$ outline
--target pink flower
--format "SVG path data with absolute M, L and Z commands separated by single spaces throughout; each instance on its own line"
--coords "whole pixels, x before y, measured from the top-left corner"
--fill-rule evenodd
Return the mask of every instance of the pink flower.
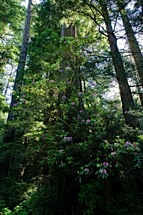
M 75 104 L 75 102 L 70 103 L 74 106 Z
M 69 141 L 72 141 L 72 137 L 67 137 L 68 142 Z
M 131 146 L 132 145 L 131 142 L 127 141 L 126 141 L 124 145 L 125 146 Z
M 116 155 L 116 152 L 111 152 L 111 155 L 114 155 L 112 156 Z
M 87 168 L 86 168 L 83 170 L 87 173 L 89 173 L 91 171 Z
M 80 113 L 84 112 L 82 111 L 84 110 L 79 110 Z
M 103 166 L 108 166 L 109 165 L 108 162 L 103 162 Z
M 108 174 L 107 173 L 106 169 L 100 169 L 100 173 L 104 174 Z
M 53 96 L 56 97 L 59 95 L 55 93 Z
M 17 106 L 17 103 L 14 103 L 13 105 L 14 107 Z
M 82 95 L 82 92 L 78 92 L 78 96 Z
M 72 137 L 64 137 L 63 140 L 66 141 L 72 141 Z
M 64 69 L 69 70 L 72 68 L 68 66 Z
M 61 153 L 65 150 L 62 149 L 60 149 L 59 152 Z
M 64 96 L 63 94 L 62 99 L 65 100 L 66 98 L 65 94 Z
M 52 83 L 56 81 L 53 80 L 48 81 Z
M 88 119 L 87 118 L 86 123 L 90 123 L 91 121 L 92 120 Z
M 96 86 L 96 82 L 94 80 L 91 84 L 91 86 Z

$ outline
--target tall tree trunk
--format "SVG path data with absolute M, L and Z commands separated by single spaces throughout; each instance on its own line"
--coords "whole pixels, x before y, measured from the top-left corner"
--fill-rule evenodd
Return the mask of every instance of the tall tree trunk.
M 118 81 L 120 93 L 122 104 L 123 111 L 125 118 L 126 124 L 133 126 L 136 126 L 136 121 L 128 112 L 134 108 L 134 103 L 132 95 L 127 79 L 123 63 L 117 44 L 117 39 L 112 28 L 110 17 L 108 12 L 107 5 L 105 1 L 101 0 L 100 3 L 102 11 L 102 13 L 106 26 L 107 33 L 111 51 L 114 67 L 115 67 L 116 75 Z
M 73 63 L 72 59 L 74 55 L 75 54 L 72 54 L 71 50 L 67 50 L 67 52 L 63 54 L 63 58 L 61 63 L 61 67 L 64 68 L 69 66 L 71 67 L 71 71 L 70 71 L 73 75 L 72 79 L 68 81 L 72 82 L 71 83 L 68 87 L 68 84 L 67 86 L 64 93 L 67 99 L 67 103 L 69 99 L 70 100 L 71 97 L 73 92 L 76 91 L 78 92 L 83 90 L 82 89 L 81 82 L 81 78 L 80 69 L 78 65 L 76 65 L 76 62 Z M 64 177 L 64 190 L 63 194 L 64 206 L 64 214 L 68 214 L 75 215 L 79 214 L 79 207 L 77 202 L 78 192 L 79 189 L 78 184 L 75 186 L 73 187 L 68 185 L 71 184 L 73 183 L 71 182 L 75 179 L 69 175 L 68 175 Z M 79 106 L 77 106 L 75 105 L 73 109 L 70 109 L 70 107 L 67 115 L 66 124 L 64 128 L 73 138 L 74 140 L 78 138 L 77 136 L 79 135 L 80 131 L 79 132 L 79 133 L 75 135 L 75 134 L 72 130 L 71 132 L 70 126 L 73 122 L 74 117 L 77 117 L 79 113 L 80 100 L 79 102 Z M 76 27 L 74 24 L 70 24 L 68 27 L 65 25 L 62 26 L 61 36 L 64 37 L 71 37 L 76 38 Z M 73 44 L 72 48 L 73 52 L 77 50 L 75 48 Z
M 20 89 L 22 85 L 23 81 L 23 74 L 26 61 L 27 52 L 29 36 L 30 28 L 31 12 L 32 0 L 29 0 L 28 5 L 26 18 L 24 30 L 23 37 L 20 54 L 18 63 L 18 67 L 17 67 L 15 80 L 13 90 L 10 106 L 10 110 L 9 112 L 7 121 L 9 122 L 10 121 L 16 117 L 12 109 L 15 105 L 17 105 L 19 100 L 17 96 L 19 94 L 20 97 Z M 3 139 L 5 143 L 14 141 L 15 133 L 16 128 L 14 126 L 10 125 L 10 127 L 7 123 L 6 128 L 7 128 Z
M 121 16 L 124 26 L 126 33 L 130 48 L 131 52 L 135 62 L 139 77 L 140 81 L 140 82 L 143 88 L 143 55 L 141 51 L 138 43 L 133 30 L 130 22 L 126 11 L 124 7 L 124 4 L 118 0 L 117 0 L 118 8 L 119 6 Z M 143 95 L 140 94 L 142 93 L 139 93 L 142 106 L 143 106 Z
M 13 89 L 14 93 L 13 92 L 10 105 L 10 109 L 15 105 L 18 103 L 17 97 L 16 94 L 20 93 L 20 87 L 22 84 L 23 73 L 26 61 L 27 52 L 29 36 L 30 28 L 31 12 L 32 0 L 29 0 L 28 4 L 27 13 L 25 24 L 24 30 L 22 43 L 20 53 L 18 64 L 17 70 L 16 71 L 16 75 Z M 8 115 L 8 120 L 11 120 L 13 117 L 13 115 L 11 111 L 10 111 Z

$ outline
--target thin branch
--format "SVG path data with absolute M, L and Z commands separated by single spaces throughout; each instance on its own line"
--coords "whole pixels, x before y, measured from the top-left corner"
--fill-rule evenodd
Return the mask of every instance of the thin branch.
M 89 17 L 90 18 L 95 22 L 96 25 L 100 28 L 98 28 L 100 33 L 107 37 L 107 35 L 104 32 L 106 32 L 106 30 L 104 29 L 104 27 L 103 27 L 96 21 L 95 14 L 93 14 L 94 15 L 94 17 L 88 13 L 86 13 L 86 12 L 82 11 L 82 14 L 83 14 Z M 101 29 L 103 29 L 101 30 Z M 103 31 L 102 31 L 103 30 Z

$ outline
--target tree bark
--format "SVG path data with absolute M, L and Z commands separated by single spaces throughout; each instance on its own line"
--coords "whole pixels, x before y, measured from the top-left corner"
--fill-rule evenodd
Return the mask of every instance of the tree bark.
M 117 2 L 119 9 L 120 9 L 122 5 L 122 9 L 120 11 L 121 16 L 125 30 L 127 37 L 131 52 L 135 62 L 139 77 L 140 81 L 140 82 L 143 88 L 143 55 L 141 51 L 138 43 L 133 30 L 130 22 L 126 11 L 124 7 L 123 8 L 123 4 L 118 1 Z M 143 93 L 139 93 L 140 98 L 142 106 L 143 108 L 143 96 L 141 94 Z
M 26 18 L 24 30 L 22 42 L 20 53 L 17 70 L 16 71 L 16 75 L 13 90 L 10 106 L 10 110 L 8 115 L 7 122 L 8 122 L 16 118 L 17 116 L 12 109 L 14 106 L 18 104 L 19 100 L 19 99 L 17 96 L 21 97 L 20 96 L 21 87 L 23 83 L 23 74 L 26 61 L 27 52 L 29 36 L 30 28 L 31 12 L 32 0 L 29 0 L 28 5 Z M 13 142 L 15 137 L 15 132 L 16 128 L 14 126 L 7 124 L 6 125 L 6 129 L 3 140 L 5 143 L 9 142 Z
M 110 17 L 108 11 L 106 2 L 101 0 L 100 2 L 102 13 L 106 26 L 106 28 L 108 36 L 108 40 L 110 45 L 111 53 L 115 70 L 116 74 L 116 77 L 118 81 L 121 99 L 122 103 L 122 107 L 125 118 L 126 124 L 128 125 L 135 126 L 136 124 L 134 117 L 130 117 L 132 116 L 128 112 L 134 108 L 134 103 L 132 95 L 127 79 L 124 66 L 123 63 L 117 44 L 117 39 L 112 28 Z
M 14 84 L 12 96 L 10 105 L 10 109 L 19 102 L 18 101 L 16 94 L 20 93 L 20 87 L 22 84 L 23 74 L 25 66 L 26 60 L 27 52 L 29 37 L 30 28 L 31 12 L 32 0 L 29 0 L 28 5 L 26 18 L 24 30 L 22 42 L 20 53 L 18 64 L 17 70 L 16 71 L 16 75 Z M 12 119 L 13 119 L 13 115 L 11 111 L 9 112 L 8 117 L 8 121 Z

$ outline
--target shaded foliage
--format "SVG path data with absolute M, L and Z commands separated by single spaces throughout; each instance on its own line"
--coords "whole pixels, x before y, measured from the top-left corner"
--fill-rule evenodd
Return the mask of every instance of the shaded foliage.
M 37 14 L 33 24 L 33 32 L 29 43 L 27 59 L 23 79 L 23 83 L 20 87 L 20 93 L 18 103 L 10 110 L 17 116 L 6 124 L 5 129 L 14 128 L 15 132 L 13 136 L 9 135 L 9 141 L 6 143 L 3 139 L 3 130 L 1 136 L 0 153 L 0 167 L 1 171 L 0 184 L 0 212 L 4 215 L 29 215 L 33 214 L 38 215 L 57 215 L 90 215 L 94 214 L 101 215 L 123 214 L 138 215 L 142 214 L 143 210 L 142 205 L 143 183 L 142 178 L 143 160 L 142 149 L 143 134 L 142 127 L 142 109 L 136 110 L 125 113 L 134 115 L 138 117 L 140 121 L 140 127 L 133 127 L 126 125 L 119 96 L 106 98 L 111 84 L 116 80 L 116 76 L 111 59 L 111 53 L 107 39 L 104 35 L 100 33 L 99 28 L 87 14 L 83 14 L 84 9 L 87 9 L 88 15 L 93 15 L 88 6 L 89 1 L 70 1 L 65 2 L 61 1 L 45 1 L 37 6 Z M 127 69 L 127 73 L 133 70 L 128 59 L 124 57 L 124 63 Z M 99 24 L 103 23 L 102 16 L 98 15 L 97 20 Z M 2 99 L 1 105 L 4 113 L 5 106 Z M 127 78 L 132 78 L 132 74 L 128 74 Z M 81 5 L 81 13 L 77 13 Z M 61 12 L 58 8 L 62 8 Z

